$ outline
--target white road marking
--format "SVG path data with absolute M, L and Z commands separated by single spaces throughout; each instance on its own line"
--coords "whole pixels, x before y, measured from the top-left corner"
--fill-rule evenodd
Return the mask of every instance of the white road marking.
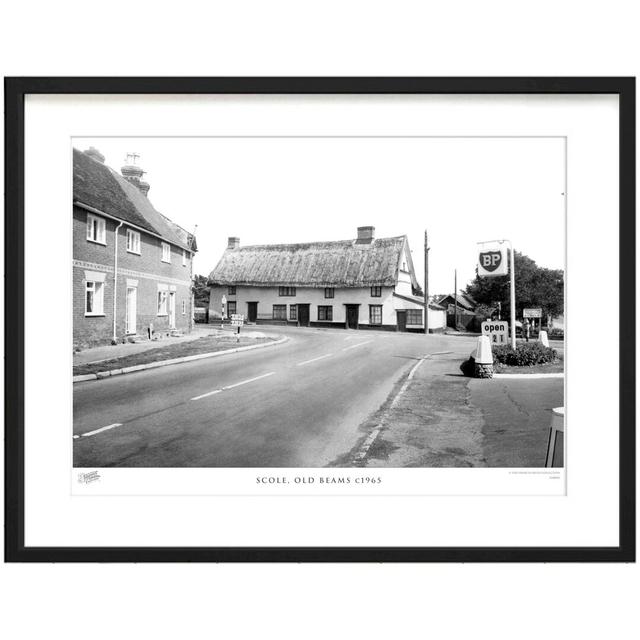
M 114 428 L 117 427 L 122 426 L 122 423 L 113 423 L 115 424 L 108 425 L 92 431 L 81 434 L 82 437 L 86 437 L 94 435 Z M 76 437 L 78 436 L 73 436 Z
M 210 392 L 191 398 L 191 400 L 196 400 L 213 395 L 222 392 L 222 389 L 217 389 Z
M 275 374 L 275 372 L 271 372 L 262 375 L 236 383 L 235 384 L 223 387 L 223 390 L 227 390 L 261 379 Z
M 345 341 L 353 339 L 353 338 L 357 336 L 349 336 L 344 338 Z
M 373 342 L 372 340 L 369 340 L 367 341 L 352 345 L 341 350 L 345 351 Z
M 354 457 L 354 462 L 360 462 L 365 457 L 384 425 L 384 419 L 382 419 L 380 423 L 376 426 L 363 442 L 360 448 Z M 418 361 L 412 368 L 406 380 L 390 405 L 390 409 L 394 408 L 402 395 L 406 390 L 410 383 L 416 371 L 429 356 L 425 356 Z
M 297 362 L 297 366 L 300 366 L 320 360 L 333 355 L 332 353 L 329 353 L 309 360 L 298 363 Z

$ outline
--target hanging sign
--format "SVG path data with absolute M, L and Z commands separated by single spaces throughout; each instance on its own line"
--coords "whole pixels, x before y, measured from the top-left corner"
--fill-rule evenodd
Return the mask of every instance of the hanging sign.
M 540 308 L 526 308 L 524 309 L 523 310 L 523 318 L 541 318 L 542 316 L 542 309 Z
M 508 255 L 506 247 L 499 245 L 494 246 L 486 245 L 479 248 L 478 261 L 478 275 L 482 277 L 486 277 L 503 276 L 508 275 Z

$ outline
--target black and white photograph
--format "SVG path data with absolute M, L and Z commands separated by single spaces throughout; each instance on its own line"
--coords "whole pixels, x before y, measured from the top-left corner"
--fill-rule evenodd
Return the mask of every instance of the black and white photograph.
M 68 157 L 73 169 L 73 281 L 73 465 L 81 482 L 91 482 L 93 469 L 113 467 L 168 468 L 355 468 L 368 470 L 365 481 L 376 484 L 378 468 L 564 468 L 565 350 L 566 138 L 562 136 L 392 136 L 100 137 L 73 137 Z

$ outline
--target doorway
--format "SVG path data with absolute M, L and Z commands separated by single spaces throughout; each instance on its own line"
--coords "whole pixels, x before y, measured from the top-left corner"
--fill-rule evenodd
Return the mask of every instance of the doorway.
M 176 312 L 175 302 L 176 298 L 175 296 L 175 292 L 170 292 L 169 297 L 169 317 L 170 329 L 176 329 L 176 316 L 175 312 Z
M 353 304 L 346 304 L 346 325 L 348 329 L 358 329 L 359 317 L 359 305 Z
M 247 321 L 254 323 L 257 321 L 257 312 L 258 302 L 247 302 Z
M 298 304 L 297 307 L 298 326 L 304 326 L 308 327 L 310 319 L 310 304 Z
M 126 334 L 135 334 L 137 330 L 136 324 L 137 306 L 137 288 L 128 286 L 126 292 Z
M 406 309 L 405 311 L 397 310 L 397 324 L 398 330 L 402 332 L 406 332 L 407 314 Z

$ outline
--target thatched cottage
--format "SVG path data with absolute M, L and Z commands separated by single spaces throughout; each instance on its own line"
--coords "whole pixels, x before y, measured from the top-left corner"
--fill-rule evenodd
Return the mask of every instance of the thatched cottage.
M 374 226 L 358 227 L 357 239 L 291 244 L 261 245 L 240 247 L 239 238 L 229 238 L 227 249 L 209 277 L 210 295 L 209 319 L 213 323 L 234 314 L 243 314 L 247 322 L 361 329 L 423 330 L 424 298 L 416 277 L 406 236 L 374 239 Z M 445 327 L 446 311 L 433 303 L 429 309 L 429 330 L 441 330 Z

